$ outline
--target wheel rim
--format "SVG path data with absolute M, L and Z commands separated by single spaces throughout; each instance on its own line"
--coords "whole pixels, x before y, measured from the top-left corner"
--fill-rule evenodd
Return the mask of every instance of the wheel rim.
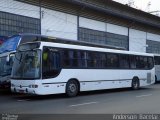
M 137 82 L 135 82 L 134 87 L 137 88 L 138 86 Z
M 134 88 L 138 88 L 138 81 L 136 79 L 133 83 Z
M 74 84 L 70 84 L 69 86 L 69 90 L 71 93 L 75 93 L 77 89 L 76 85 Z

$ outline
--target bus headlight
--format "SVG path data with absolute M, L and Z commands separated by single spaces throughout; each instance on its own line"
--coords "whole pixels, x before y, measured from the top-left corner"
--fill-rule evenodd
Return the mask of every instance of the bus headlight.
M 38 88 L 38 85 L 34 84 L 33 85 L 29 85 L 29 88 Z

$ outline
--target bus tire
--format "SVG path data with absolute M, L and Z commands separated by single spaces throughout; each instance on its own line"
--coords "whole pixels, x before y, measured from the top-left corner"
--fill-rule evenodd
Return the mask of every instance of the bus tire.
M 77 95 L 79 91 L 79 85 L 77 81 L 75 80 L 69 80 L 66 85 L 66 95 L 69 97 L 73 97 Z
M 134 90 L 138 90 L 140 86 L 140 82 L 138 77 L 134 77 L 132 80 L 132 89 Z

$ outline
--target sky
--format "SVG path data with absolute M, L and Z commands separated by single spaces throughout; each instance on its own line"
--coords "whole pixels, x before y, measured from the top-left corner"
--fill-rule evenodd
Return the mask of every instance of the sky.
M 131 0 L 129 1 L 134 1 L 135 6 L 133 6 L 138 8 L 136 9 L 140 9 L 147 12 L 150 11 L 150 12 L 153 11 L 158 11 L 156 10 L 160 11 L 160 5 L 160 0 Z M 124 4 L 127 4 L 129 0 L 113 0 Z M 147 7 L 147 6 L 149 2 L 151 3 L 150 7 Z M 159 16 L 160 14 L 160 13 L 159 11 Z

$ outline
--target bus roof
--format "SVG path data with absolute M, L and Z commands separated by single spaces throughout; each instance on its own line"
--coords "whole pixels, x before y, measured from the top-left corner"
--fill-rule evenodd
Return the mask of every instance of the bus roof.
M 77 50 L 75 49 L 80 50 L 90 50 L 88 51 L 92 50 L 90 51 L 104 52 L 108 52 L 112 53 L 113 51 L 113 53 L 124 54 L 139 55 L 148 56 L 152 56 L 153 58 L 154 55 L 149 53 L 145 53 L 132 51 L 119 50 L 115 49 L 111 49 L 107 48 L 108 49 L 104 48 L 95 47 L 87 46 L 83 46 L 75 45 L 69 44 L 71 45 L 66 45 L 62 43 L 52 43 L 48 44 L 48 42 L 42 42 L 41 45 L 41 47 L 46 46 L 50 47 L 53 46 L 59 48 L 73 49 Z
M 139 55 L 154 56 L 153 54 L 149 53 L 136 52 L 132 51 L 128 51 L 124 48 L 120 47 L 107 45 L 103 45 L 99 44 L 86 42 L 74 40 L 70 40 L 66 39 L 53 37 L 47 36 L 42 35 L 38 34 L 22 33 L 24 34 L 19 34 L 20 36 L 25 37 L 37 37 L 37 39 L 33 40 L 30 41 L 33 42 L 44 42 L 45 45 L 45 42 L 48 47 L 49 45 L 50 47 L 50 44 L 48 45 L 48 41 L 49 43 L 53 44 L 52 43 L 62 46 L 61 45 L 65 48 L 69 48 L 70 47 L 74 49 L 76 49 L 80 48 L 81 49 L 82 47 L 89 50 L 98 51 L 96 50 L 101 51 L 105 51 L 118 53 L 129 54 Z M 68 44 L 68 47 L 66 46 L 64 46 L 64 44 Z M 97 50 L 94 49 L 97 48 Z M 75 47 L 76 45 L 76 48 Z M 106 48 L 108 49 L 105 49 Z

